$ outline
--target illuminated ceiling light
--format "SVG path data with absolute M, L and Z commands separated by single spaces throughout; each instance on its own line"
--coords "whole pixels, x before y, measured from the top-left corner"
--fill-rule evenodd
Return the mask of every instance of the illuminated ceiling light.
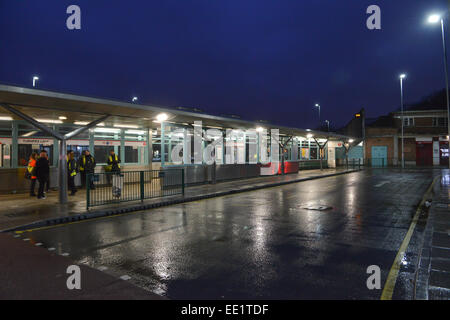
M 28 137 L 33 135 L 39 132 L 37 131 L 31 131 L 26 133 L 22 135 L 20 136 L 22 137 Z
M 353 139 L 349 139 L 348 141 L 349 143 L 353 143 L 355 141 Z
M 156 121 L 162 122 L 167 120 L 168 118 L 167 114 L 163 113 L 159 113 L 161 114 L 158 114 L 156 118 L 158 120 Z
M 432 14 L 434 15 L 430 15 L 428 18 L 428 23 L 435 23 L 439 22 L 441 18 L 440 15 L 436 14 Z
M 125 133 L 126 134 L 144 135 L 145 133 L 145 131 L 141 130 L 126 130 Z
M 120 131 L 120 129 L 108 128 L 95 128 L 94 130 L 95 132 L 106 133 L 119 133 Z
M 57 117 L 61 120 L 67 120 L 67 117 L 63 116 L 62 116 Z
M 12 117 L 6 116 L 0 116 L 0 121 L 12 121 L 13 119 Z
M 90 123 L 86 121 L 75 121 L 74 124 L 77 125 L 87 125 Z M 102 123 L 97 124 L 97 126 L 103 126 L 105 125 L 104 122 L 100 122 Z
M 60 120 L 48 119 L 37 119 L 35 120 L 42 123 L 46 123 L 59 124 L 64 123 Z
M 130 128 L 135 129 L 140 127 L 136 125 L 135 125 L 119 124 L 115 124 L 114 127 L 119 128 Z

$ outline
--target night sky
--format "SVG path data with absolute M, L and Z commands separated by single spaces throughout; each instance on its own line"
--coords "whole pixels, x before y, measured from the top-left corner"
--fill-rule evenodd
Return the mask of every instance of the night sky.
M 31 87 L 33 74 L 39 75 L 38 88 L 127 101 L 136 95 L 141 103 L 168 106 L 192 106 L 213 114 L 237 114 L 248 120 L 264 119 L 273 123 L 306 128 L 318 126 L 318 113 L 313 106 L 317 101 L 322 107 L 322 120 L 329 119 L 334 127 L 343 125 L 364 106 L 369 117 L 381 115 L 399 107 L 399 74 L 404 71 L 409 75 L 405 83 L 405 103 L 413 103 L 427 95 L 444 87 L 441 35 L 439 25 L 426 25 L 426 18 L 429 13 L 446 11 L 446 0 L 290 0 L 181 0 L 147 1 L 75 0 L 0 0 L 0 83 Z M 82 29 L 74 31 L 66 29 L 66 8 L 72 4 L 80 5 L 82 13 Z M 381 7 L 381 30 L 370 31 L 366 27 L 366 8 L 374 3 Z

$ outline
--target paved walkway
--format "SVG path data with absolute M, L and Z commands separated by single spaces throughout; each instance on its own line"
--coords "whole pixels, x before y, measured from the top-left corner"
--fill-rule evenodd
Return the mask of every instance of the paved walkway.
M 161 297 L 139 288 L 128 282 L 84 265 L 79 265 L 80 271 L 81 289 L 68 290 L 66 282 L 71 274 L 67 274 L 67 268 L 74 263 L 56 249 L 52 251 L 38 246 L 34 243 L 13 238 L 12 234 L 0 234 L 0 299 L 35 299 L 44 300 L 48 299 L 65 300 L 70 299 L 95 300 L 99 299 L 112 300 L 119 299 L 136 300 L 159 300 Z
M 93 207 L 87 214 L 86 207 L 86 197 L 85 190 L 81 190 L 74 196 L 69 198 L 69 203 L 65 205 L 58 204 L 58 191 L 50 191 L 47 195 L 47 199 L 43 200 L 39 200 L 26 194 L 6 195 L 0 195 L 0 230 L 7 230 L 19 226 L 26 225 L 40 221 L 68 217 L 73 217 L 79 215 L 84 215 L 82 218 L 93 215 L 101 211 L 113 209 L 117 211 L 123 209 L 121 213 L 132 211 L 130 208 L 137 205 L 168 205 L 167 201 L 177 201 L 181 202 L 185 200 L 189 201 L 194 198 L 218 196 L 222 195 L 226 192 L 236 192 L 249 190 L 252 188 L 261 188 L 273 186 L 277 184 L 292 183 L 297 181 L 320 178 L 326 176 L 345 173 L 354 171 L 355 170 L 335 169 L 326 169 L 322 170 L 309 170 L 301 171 L 297 174 L 290 174 L 282 176 L 270 176 L 224 182 L 213 185 L 210 184 L 197 186 L 187 187 L 184 196 L 180 195 L 168 197 L 151 199 L 143 202 L 137 201 L 98 207 Z
M 420 265 L 418 272 L 416 291 L 416 299 L 442 300 L 446 300 L 450 299 L 450 170 L 442 170 L 441 182 L 434 185 L 434 194 L 426 228 L 424 238 L 424 245 L 422 251 Z

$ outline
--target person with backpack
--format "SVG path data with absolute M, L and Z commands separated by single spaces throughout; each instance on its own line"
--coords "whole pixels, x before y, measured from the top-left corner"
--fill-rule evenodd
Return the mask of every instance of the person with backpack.
M 67 164 L 68 184 L 69 190 L 71 191 L 70 195 L 72 196 L 76 194 L 77 190 L 75 186 L 75 182 L 74 182 L 76 174 L 77 174 L 77 164 L 74 158 L 74 152 L 70 150 L 67 153 Z
M 47 183 L 48 183 L 50 168 L 49 161 L 47 157 L 46 156 L 46 152 L 45 150 L 41 150 L 39 158 L 36 160 L 35 171 L 35 175 L 39 183 L 37 199 L 46 199 L 45 195 L 44 194 L 44 188 Z
M 36 196 L 35 192 L 36 180 L 37 180 L 35 167 L 36 169 L 36 162 L 38 158 L 38 154 L 34 151 L 30 156 L 28 163 L 27 171 L 25 173 L 25 177 L 30 180 L 31 184 L 30 185 L 30 196 L 34 197 Z
M 82 184 L 84 187 L 86 184 L 86 177 L 90 174 L 90 178 L 89 183 L 90 189 L 95 189 L 94 183 L 93 180 L 93 175 L 95 171 L 96 161 L 95 163 L 95 158 L 91 155 L 89 150 L 85 150 L 82 154 L 78 161 L 78 167 L 81 174 L 81 178 Z

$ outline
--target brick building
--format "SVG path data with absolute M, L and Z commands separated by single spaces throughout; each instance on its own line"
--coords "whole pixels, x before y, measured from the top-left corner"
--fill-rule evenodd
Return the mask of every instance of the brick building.
M 448 166 L 449 156 L 448 131 L 448 121 L 446 108 L 441 108 L 418 106 L 406 108 L 403 113 L 404 135 L 404 153 L 405 165 L 422 166 Z M 397 111 L 373 120 L 366 119 L 365 150 L 365 157 L 368 164 L 379 166 L 401 165 L 402 150 L 401 127 L 402 112 Z

